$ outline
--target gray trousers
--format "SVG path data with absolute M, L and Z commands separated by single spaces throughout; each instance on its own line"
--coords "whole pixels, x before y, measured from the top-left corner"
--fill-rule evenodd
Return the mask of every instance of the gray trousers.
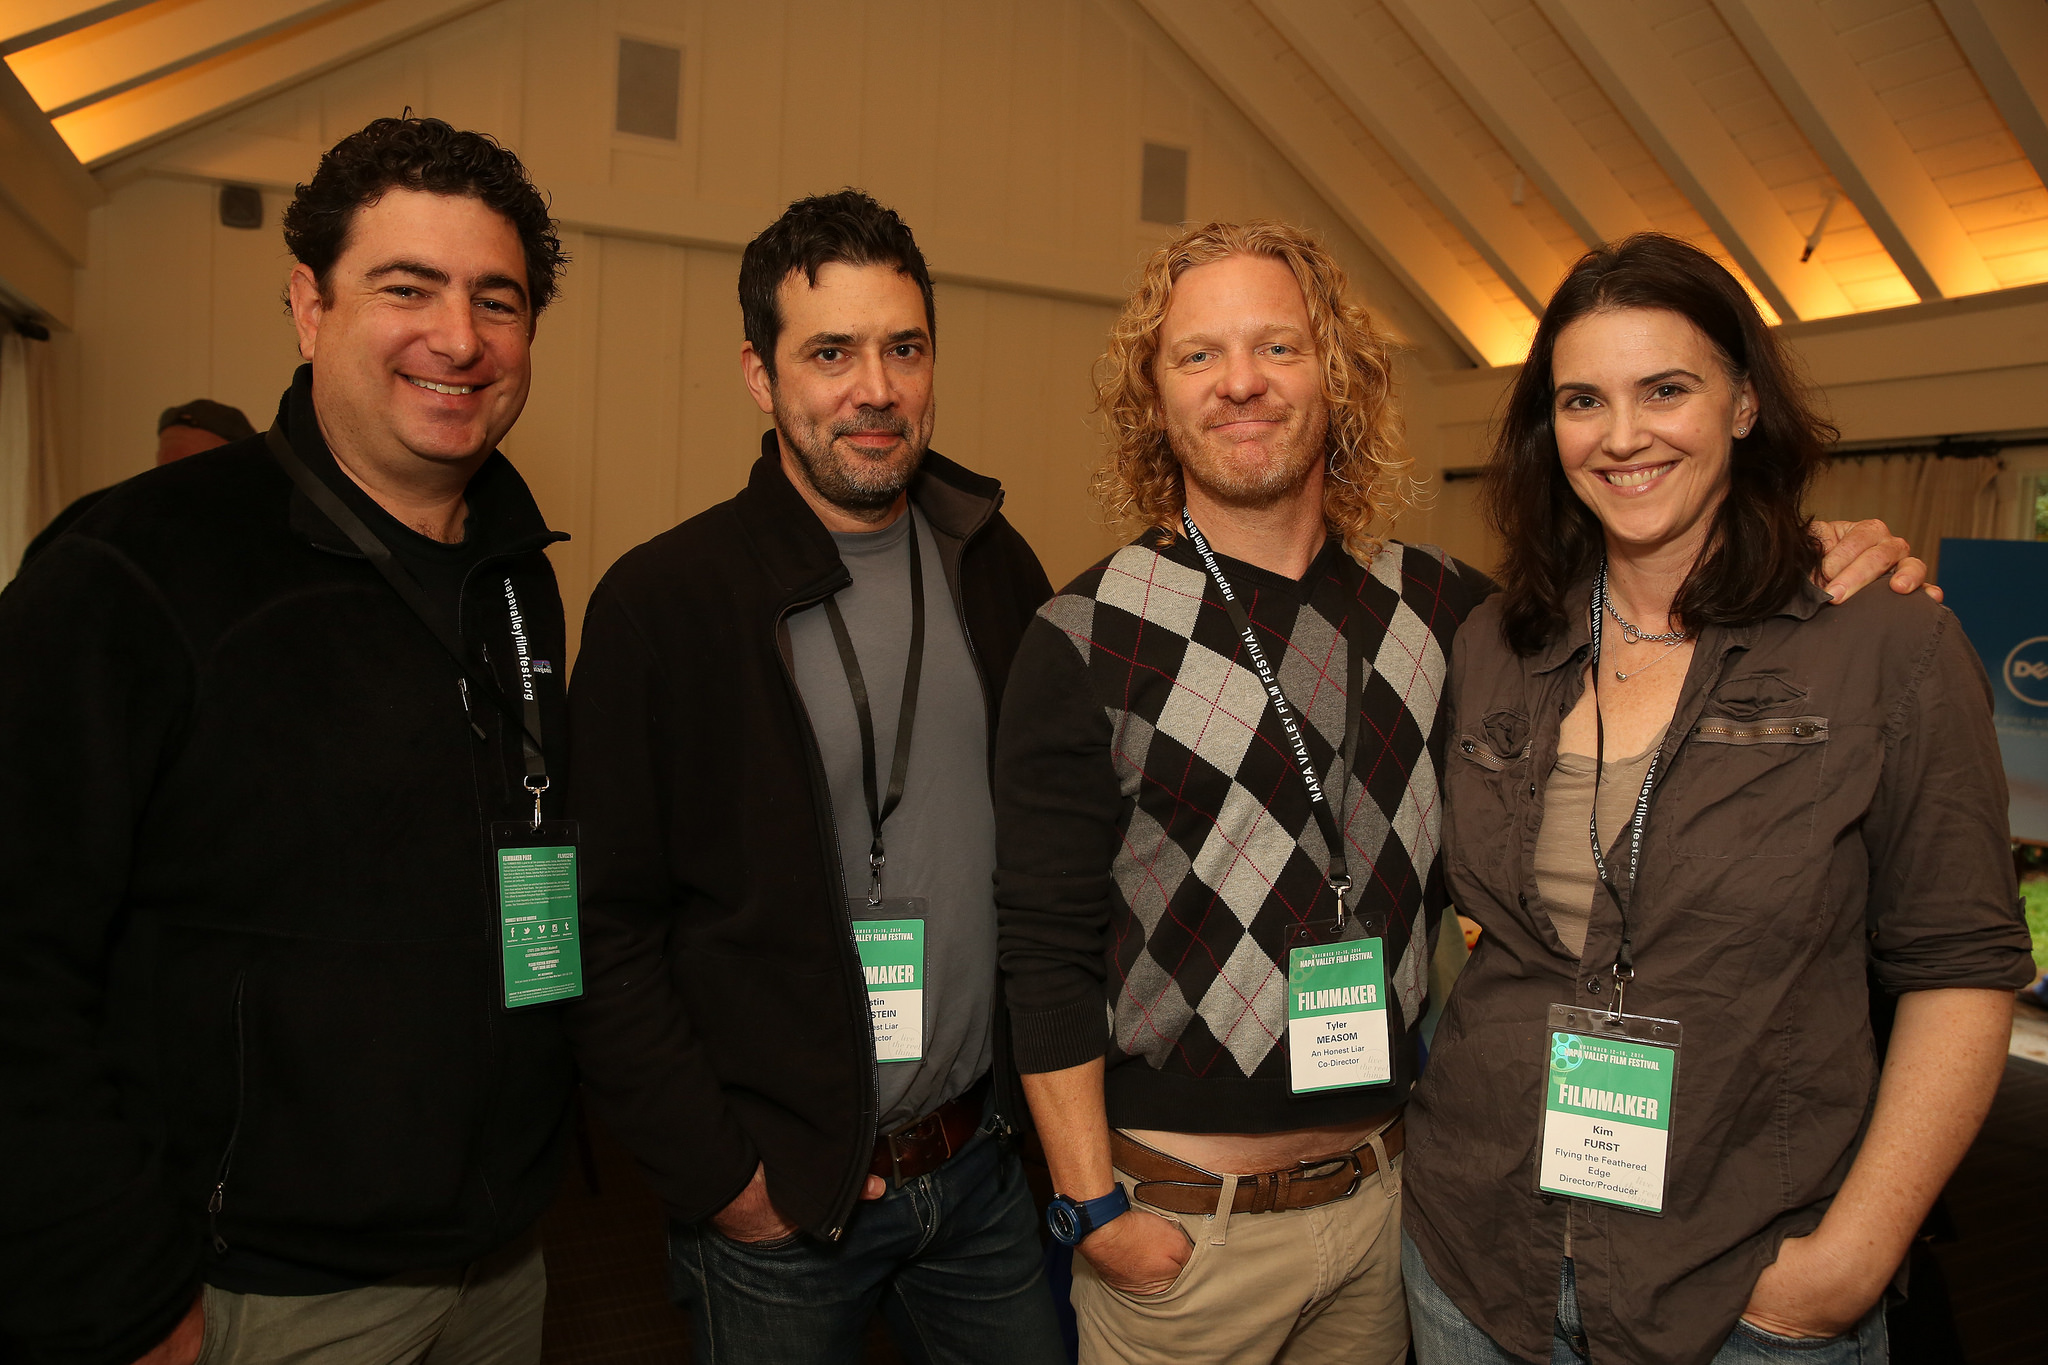
M 239 1294 L 208 1286 L 204 1292 L 204 1338 L 197 1365 L 539 1365 L 547 1277 L 538 1241 L 530 1235 L 491 1255 L 453 1270 L 404 1275 L 372 1286 L 306 1297 Z

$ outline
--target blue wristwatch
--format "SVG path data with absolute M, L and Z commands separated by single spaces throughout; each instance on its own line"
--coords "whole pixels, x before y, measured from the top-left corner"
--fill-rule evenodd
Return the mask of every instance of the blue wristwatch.
M 1124 1189 L 1119 1183 L 1108 1194 L 1085 1201 L 1077 1201 L 1067 1196 L 1055 1194 L 1047 1207 L 1046 1220 L 1053 1237 L 1063 1245 L 1075 1246 L 1093 1232 L 1129 1210 L 1130 1202 Z

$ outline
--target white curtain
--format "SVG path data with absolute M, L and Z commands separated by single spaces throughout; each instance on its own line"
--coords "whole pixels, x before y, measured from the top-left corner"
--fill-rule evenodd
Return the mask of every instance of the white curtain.
M 1941 537 L 1991 538 L 1998 535 L 1997 479 L 2002 465 L 1995 457 L 1941 458 L 1930 455 L 1838 458 L 1817 481 L 1808 505 L 1813 516 L 1823 520 L 1859 520 L 1877 516 L 1912 544 L 1914 552 L 1937 571 Z
M 54 413 L 48 345 L 20 334 L 0 318 L 0 421 L 0 584 L 12 579 L 28 542 L 58 509 L 56 451 L 50 428 Z

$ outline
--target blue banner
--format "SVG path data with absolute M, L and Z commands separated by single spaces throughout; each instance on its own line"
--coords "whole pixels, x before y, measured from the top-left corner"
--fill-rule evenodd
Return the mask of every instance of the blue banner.
M 1941 583 L 1947 599 L 1982 659 L 1994 693 L 1994 718 L 2011 795 L 2010 822 L 2012 838 L 2048 844 L 2048 542 L 1944 539 L 1941 551 Z

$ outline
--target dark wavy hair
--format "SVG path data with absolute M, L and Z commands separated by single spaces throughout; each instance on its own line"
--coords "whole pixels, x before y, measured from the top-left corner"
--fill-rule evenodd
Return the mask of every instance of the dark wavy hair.
M 559 278 L 567 262 L 547 203 L 533 185 L 518 157 L 487 134 L 456 129 L 439 119 L 408 116 L 376 119 L 325 152 L 310 183 L 298 185 L 283 220 L 285 242 L 296 259 L 311 269 L 325 298 L 330 270 L 345 248 L 354 215 L 394 188 L 476 198 L 510 222 L 520 239 L 526 264 L 528 301 L 536 317 L 557 294 Z
M 831 194 L 812 196 L 791 203 L 779 218 L 748 244 L 743 254 L 738 289 L 745 337 L 762 361 L 771 380 L 775 377 L 774 351 L 783 326 L 778 297 L 779 288 L 791 274 L 800 270 L 813 288 L 824 264 L 889 265 L 918 285 L 923 298 L 929 335 L 936 340 L 934 287 L 925 259 L 901 216 L 858 189 L 848 188 Z
M 1714 345 L 1734 382 L 1753 385 L 1759 412 L 1747 435 L 1733 443 L 1728 494 L 1715 514 L 1707 546 L 1674 598 L 1671 614 L 1685 629 L 1756 622 L 1781 607 L 1817 566 L 1821 554 L 1810 533 L 1803 500 L 1839 433 L 1815 411 L 1810 387 L 1739 281 L 1715 259 L 1680 239 L 1646 232 L 1589 252 L 1578 260 L 1550 300 L 1509 397 L 1487 470 L 1482 507 L 1503 544 L 1503 635 L 1519 653 L 1532 653 L 1564 628 L 1567 593 L 1592 574 L 1604 550 L 1601 524 L 1570 487 L 1562 468 L 1553 430 L 1553 355 L 1559 333 L 1581 317 L 1609 309 L 1661 309 L 1690 320 Z

